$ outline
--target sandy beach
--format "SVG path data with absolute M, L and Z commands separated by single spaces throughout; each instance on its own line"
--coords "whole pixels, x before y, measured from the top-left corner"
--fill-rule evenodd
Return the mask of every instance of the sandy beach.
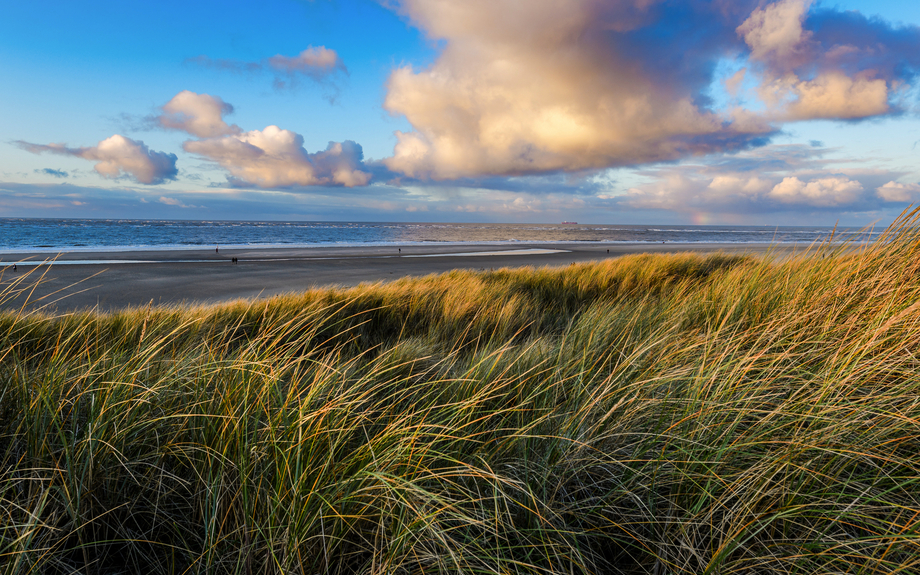
M 786 254 L 808 246 L 752 244 L 551 244 L 530 243 L 517 245 L 386 246 L 356 247 L 222 249 L 218 253 L 213 250 L 171 250 L 49 253 L 37 254 L 14 253 L 0 254 L 0 284 L 6 293 L 0 304 L 2 309 L 41 308 L 58 313 L 84 309 L 113 310 L 130 306 L 169 304 L 203 304 L 264 297 L 328 286 L 350 287 L 366 282 L 391 281 L 404 277 L 441 273 L 456 269 L 486 270 L 522 266 L 561 266 L 637 253 L 695 252 L 767 253 Z M 54 264 L 39 266 L 35 263 L 54 259 Z

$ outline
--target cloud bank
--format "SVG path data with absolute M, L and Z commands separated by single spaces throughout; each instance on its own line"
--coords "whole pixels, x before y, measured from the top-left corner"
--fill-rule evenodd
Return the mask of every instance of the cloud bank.
M 142 141 L 138 141 L 116 134 L 100 142 L 97 146 L 89 147 L 71 148 L 63 144 L 35 144 L 21 141 L 15 142 L 21 148 L 32 153 L 50 153 L 81 158 L 97 162 L 93 168 L 101 176 L 112 179 L 127 176 L 143 184 L 152 185 L 175 179 L 178 173 L 176 166 L 177 156 L 174 154 L 150 150 Z
M 412 177 L 438 180 L 495 175 L 506 176 L 560 171 L 573 172 L 668 161 L 715 152 L 731 152 L 765 144 L 784 122 L 814 119 L 855 120 L 899 112 L 898 96 L 920 68 L 920 31 L 915 27 L 898 28 L 851 13 L 812 9 L 810 0 L 783 0 L 767 4 L 756 0 L 663 2 L 655 0 L 532 0 L 524 6 L 517 0 L 398 0 L 394 7 L 445 47 L 435 62 L 424 71 L 401 66 L 390 75 L 384 107 L 393 114 L 406 116 L 414 130 L 398 133 L 393 156 L 384 161 L 389 169 Z M 725 88 L 739 97 L 733 104 L 719 106 L 711 95 L 719 64 L 727 61 L 738 69 Z
M 803 210 L 826 211 L 872 211 L 920 200 L 920 184 L 896 182 L 901 173 L 855 167 L 859 164 L 851 160 L 826 160 L 827 149 L 798 145 L 766 146 L 738 154 L 729 158 L 708 158 L 701 162 L 653 167 L 641 172 L 651 181 L 627 190 L 625 194 L 601 194 L 621 208 L 729 214 L 749 214 Z M 838 164 L 849 165 L 845 169 Z

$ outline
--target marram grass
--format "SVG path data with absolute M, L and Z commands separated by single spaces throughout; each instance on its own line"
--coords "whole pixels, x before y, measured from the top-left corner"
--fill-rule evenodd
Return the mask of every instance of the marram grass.
M 820 245 L 799 257 L 779 260 L 723 255 L 643 255 L 557 269 L 522 269 L 457 273 L 209 307 L 148 307 L 107 314 L 87 312 L 59 316 L 9 312 L 0 317 L 0 565 L 3 573 L 569 573 L 920 573 L 920 236 L 916 214 L 907 214 L 876 244 L 840 249 Z

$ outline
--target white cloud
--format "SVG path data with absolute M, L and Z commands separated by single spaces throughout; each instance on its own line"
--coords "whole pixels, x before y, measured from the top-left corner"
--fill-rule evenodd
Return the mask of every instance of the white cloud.
M 367 185 L 371 178 L 370 172 L 364 170 L 362 147 L 353 141 L 331 142 L 325 151 L 310 154 L 303 148 L 304 138 L 297 133 L 271 125 L 262 130 L 242 131 L 237 125 L 227 125 L 222 116 L 233 111 L 233 107 L 218 97 L 185 90 L 179 93 L 163 106 L 163 114 L 155 118 L 164 127 L 185 131 L 201 139 L 185 141 L 183 150 L 217 163 L 232 175 L 234 185 L 267 188 L 279 188 L 322 185 L 351 187 Z M 319 59 L 330 58 L 325 52 L 317 52 L 314 56 Z
M 887 83 L 884 79 L 860 78 L 851 78 L 837 71 L 819 75 L 815 80 L 797 82 L 792 89 L 797 99 L 789 106 L 788 115 L 789 119 L 856 119 L 884 114 L 889 111 L 889 96 Z
M 240 127 L 228 125 L 223 119 L 223 115 L 233 113 L 233 107 L 218 97 L 184 90 L 176 95 L 166 104 L 162 107 L 163 113 L 156 118 L 160 125 L 166 128 L 184 131 L 199 137 L 215 137 L 240 132 Z
M 882 28 L 881 38 L 876 30 L 873 38 L 858 38 L 859 34 L 870 31 L 873 25 L 867 22 L 854 21 L 843 33 L 852 35 L 851 41 L 864 45 L 840 44 L 841 36 L 833 24 L 825 24 L 820 35 L 803 28 L 812 0 L 781 0 L 754 11 L 737 30 L 750 49 L 750 59 L 758 64 L 760 81 L 756 92 L 767 107 L 766 117 L 779 122 L 818 119 L 859 119 L 888 114 L 892 109 L 889 103 L 894 87 L 901 83 L 900 73 L 891 67 L 891 63 L 903 58 L 896 49 L 889 49 L 884 43 L 884 33 L 895 31 Z M 894 38 L 896 44 L 903 40 Z
M 708 187 L 715 192 L 723 194 L 739 191 L 746 195 L 756 195 L 764 192 L 770 189 L 769 181 L 756 176 L 745 178 L 732 175 L 721 175 L 713 178 Z
M 445 2 L 438 0 L 407 0 L 401 3 L 403 11 L 434 37 L 447 41 L 439 59 L 425 71 L 402 66 L 389 79 L 385 106 L 391 113 L 404 115 L 416 130 L 398 133 L 394 156 L 385 161 L 390 169 L 412 176 L 440 179 L 487 175 L 514 175 L 562 170 L 575 171 L 675 159 L 689 154 L 736 148 L 770 127 L 752 125 L 740 129 L 695 103 L 697 76 L 709 73 L 699 68 L 704 62 L 689 62 L 683 71 L 694 78 L 685 82 L 640 48 L 623 44 L 631 33 L 644 26 L 667 26 L 671 23 L 651 23 L 651 2 L 608 2 L 600 0 L 533 0 L 524 7 L 516 0 L 472 0 L 465 2 Z M 695 3 L 696 16 L 722 19 L 717 8 Z M 678 35 L 661 34 L 660 43 L 679 44 Z M 649 73 L 659 65 L 662 73 Z
M 411 177 L 436 180 L 589 170 L 667 161 L 761 145 L 786 122 L 820 118 L 850 120 L 895 113 L 898 87 L 911 82 L 920 68 L 920 32 L 830 9 L 812 10 L 812 0 L 737 0 L 730 2 L 691 0 L 669 3 L 652 0 L 465 0 L 391 0 L 398 10 L 444 47 L 437 60 L 426 69 L 401 66 L 390 75 L 384 107 L 393 114 L 405 116 L 414 129 L 398 133 L 393 156 L 383 161 L 389 169 Z M 740 70 L 723 83 L 733 102 L 721 110 L 708 98 L 719 62 L 735 57 Z M 752 87 L 753 102 L 743 98 L 742 88 Z
M 339 143 L 331 142 L 325 151 L 310 154 L 303 148 L 304 138 L 297 133 L 274 126 L 269 126 L 262 130 L 255 130 L 234 135 L 185 142 L 183 148 L 189 152 L 218 163 L 238 180 L 236 184 L 267 188 L 282 188 L 296 186 L 336 185 L 348 187 L 367 185 L 372 175 L 362 169 L 363 153 L 361 146 L 351 141 Z
M 891 181 L 876 189 L 876 195 L 883 200 L 889 202 L 898 202 L 913 203 L 920 202 L 920 185 L 913 183 L 905 184 L 893 181 Z
M 20 147 L 33 153 L 50 153 L 78 157 L 97 162 L 94 167 L 96 172 L 106 178 L 115 178 L 126 175 L 143 184 L 156 184 L 175 179 L 178 172 L 176 167 L 177 155 L 150 150 L 142 141 L 138 141 L 116 134 L 102 141 L 96 146 L 91 147 L 71 148 L 63 144 L 52 144 L 46 145 L 17 142 Z
M 799 212 L 810 210 L 845 209 L 849 211 L 862 211 L 882 208 L 883 195 L 898 193 L 893 183 L 873 194 L 872 190 L 890 178 L 891 172 L 854 168 L 851 161 L 829 160 L 823 157 L 826 150 L 807 146 L 786 145 L 765 147 L 736 154 L 730 158 L 713 157 L 700 162 L 687 162 L 650 168 L 639 173 L 648 181 L 627 190 L 625 194 L 603 194 L 618 205 L 635 209 L 653 209 L 683 212 L 696 211 L 725 214 L 748 215 L 772 212 Z M 851 164 L 843 174 L 837 163 Z
M 857 201 L 864 188 L 861 184 L 846 177 L 827 177 L 813 180 L 806 183 L 794 176 L 784 178 L 781 182 L 775 185 L 767 195 L 767 197 L 786 204 L 796 204 L 823 207 L 843 206 Z
M 885 114 L 890 111 L 888 85 L 886 80 L 862 76 L 853 78 L 841 73 L 832 71 L 817 76 L 812 80 L 800 80 L 795 74 L 789 73 L 782 77 L 771 77 L 767 73 L 757 89 L 758 94 L 769 109 L 768 113 L 774 120 L 791 121 L 818 119 L 843 119 L 848 120 L 865 118 Z
M 803 22 L 812 0 L 782 0 L 755 11 L 736 29 L 751 49 L 751 59 L 769 61 L 777 65 L 787 66 L 801 64 L 802 56 L 802 44 L 810 38 L 811 34 L 803 29 Z
M 709 179 L 697 178 L 683 174 L 671 174 L 664 177 L 653 184 L 629 189 L 621 200 L 624 204 L 634 208 L 676 210 L 690 207 L 732 213 L 751 213 L 765 209 L 775 210 L 802 207 L 843 207 L 852 205 L 862 200 L 864 189 L 861 183 L 844 176 L 824 177 L 804 181 L 795 176 L 784 177 L 779 183 L 772 179 L 734 175 L 722 175 Z

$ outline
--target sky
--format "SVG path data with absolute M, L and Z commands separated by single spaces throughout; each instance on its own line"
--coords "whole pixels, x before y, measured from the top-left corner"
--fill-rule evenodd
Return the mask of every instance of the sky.
M 0 25 L 0 217 L 349 221 L 793 225 L 885 225 L 920 197 L 920 4 L 914 0 L 303 0 L 153 2 L 36 0 L 5 5 Z

